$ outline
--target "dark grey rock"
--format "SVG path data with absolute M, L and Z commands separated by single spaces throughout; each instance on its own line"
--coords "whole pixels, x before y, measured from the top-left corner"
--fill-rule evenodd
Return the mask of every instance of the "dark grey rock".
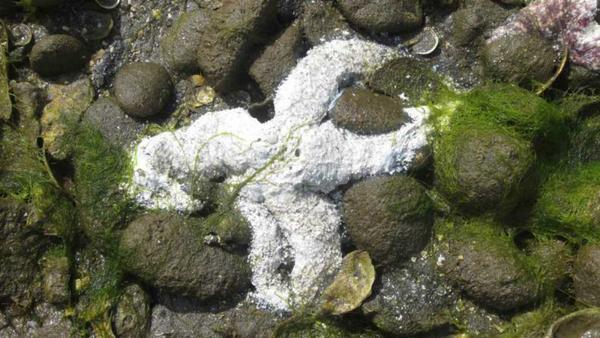
M 30 54 L 30 61 L 32 69 L 43 76 L 53 76 L 78 70 L 84 66 L 87 60 L 88 55 L 85 45 L 80 41 L 72 36 L 61 34 L 47 36 L 43 38 L 34 45 Z
M 360 249 L 368 251 L 371 257 L 376 265 L 387 265 L 395 263 L 416 253 L 423 249 L 429 241 L 433 219 L 433 207 L 424 187 L 414 179 L 406 176 L 394 176 L 369 179 L 353 185 L 345 194 L 343 200 L 343 217 L 353 243 Z
M 403 125 L 411 119 L 408 116 L 403 110 L 404 104 L 401 99 L 378 94 L 369 90 L 357 88 L 348 88 L 342 91 L 341 96 L 337 99 L 333 108 L 329 113 L 332 120 L 335 125 L 361 135 L 365 135 L 380 134 L 399 129 Z
M 276 0 L 235 0 L 224 3 L 222 7 L 212 14 L 210 24 L 200 37 L 198 44 L 197 62 L 200 68 L 209 83 L 219 91 L 224 93 L 232 91 L 239 85 L 238 81 L 251 62 L 250 56 L 255 49 L 255 45 L 263 40 L 267 32 L 273 29 L 276 15 Z
M 576 299 L 583 304 L 590 306 L 600 306 L 600 246 L 591 244 L 582 247 L 578 252 L 575 261 L 573 275 Z
M 441 278 L 437 274 L 430 257 L 420 256 L 413 262 L 408 262 L 402 267 L 395 268 L 382 274 L 380 284 L 375 286 L 372 298 L 362 305 L 362 311 L 371 318 L 376 327 L 383 331 L 396 335 L 402 335 L 413 336 L 449 324 L 451 319 L 450 311 L 457 299 L 457 292 Z
M 161 65 L 153 63 L 132 63 L 123 67 L 117 74 L 114 83 L 114 94 L 119 104 L 128 115 L 139 118 L 146 118 L 161 113 L 171 98 L 173 91 L 173 86 L 169 74 Z
M 138 284 L 133 284 L 126 287 L 120 297 L 113 315 L 113 324 L 115 333 L 117 337 L 128 338 L 143 338 L 148 336 L 147 334 L 151 317 L 151 311 L 150 298 L 142 288 Z
M 83 121 L 88 123 L 101 132 L 104 137 L 110 142 L 121 147 L 126 148 L 136 141 L 138 136 L 144 128 L 144 123 L 138 121 L 125 114 L 116 101 L 112 98 L 100 98 L 89 107 L 83 117 Z
M 164 58 L 170 69 L 177 71 L 183 71 L 192 72 L 198 70 L 197 56 L 199 47 L 199 41 L 206 30 L 207 30 L 211 20 L 205 10 L 197 10 L 190 12 L 184 13 L 174 24 L 169 30 L 161 42 L 161 51 Z
M 302 21 L 302 25 L 305 37 L 311 46 L 315 46 L 327 41 L 335 39 L 352 37 L 356 34 L 350 27 L 340 12 L 329 2 L 317 1 L 306 2 Z
M 292 68 L 296 65 L 297 61 L 305 52 L 302 33 L 300 26 L 297 22 L 288 27 L 278 39 L 264 50 L 261 56 L 250 66 L 249 74 L 258 84 L 265 96 L 273 95 L 280 82 L 284 79 Z
M 120 250 L 126 254 L 124 268 L 151 286 L 173 293 L 184 296 L 191 296 L 203 300 L 232 298 L 249 288 L 250 280 L 250 269 L 244 257 L 238 254 L 226 251 L 220 247 L 204 245 L 205 237 L 211 233 L 201 221 L 196 219 L 184 218 L 175 214 L 163 213 L 149 213 L 142 216 L 130 223 L 124 232 L 120 241 Z
M 64 315 L 64 310 L 53 306 L 47 303 L 40 303 L 33 308 L 29 316 L 23 317 L 15 317 L 11 318 L 10 325 L 4 326 L 0 326 L 0 337 L 7 338 L 20 338 L 24 337 L 39 338 L 55 338 L 74 337 L 78 335 L 76 329 L 69 319 Z
M 464 7 L 457 10 L 452 14 L 451 41 L 459 46 L 474 46 L 481 43 L 486 33 L 492 29 L 503 23 L 512 12 L 508 10 L 496 2 L 489 0 L 466 1 Z
M 277 11 L 278 17 L 281 21 L 286 22 L 290 22 L 296 19 L 302 15 L 304 8 L 305 4 L 305 0 L 278 0 Z
M 421 26 L 423 19 L 423 13 L 421 0 L 341 0 L 336 3 L 344 16 L 353 24 L 368 31 L 382 33 L 382 32 L 397 33 L 413 30 Z

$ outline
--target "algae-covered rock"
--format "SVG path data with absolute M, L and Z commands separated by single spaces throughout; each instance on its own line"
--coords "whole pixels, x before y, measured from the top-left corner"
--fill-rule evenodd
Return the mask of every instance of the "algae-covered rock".
M 76 38 L 68 35 L 60 34 L 46 36 L 37 42 L 33 47 L 30 54 L 30 61 L 32 69 L 43 76 L 53 76 L 78 70 L 86 63 L 88 55 L 85 45 Z
M 555 322 L 551 326 L 544 337 L 547 338 L 570 338 L 593 337 L 600 337 L 600 309 L 595 307 L 585 309 L 574 312 L 560 318 Z
M 410 119 L 403 109 L 404 105 L 402 100 L 374 93 L 373 91 L 357 88 L 348 88 L 342 91 L 341 96 L 337 99 L 333 108 L 330 112 L 331 119 L 336 126 L 346 129 L 358 134 L 365 135 L 379 134 L 388 132 L 398 129 Z
M 8 67 L 8 34 L 5 28 L 4 23 L 0 21 L 0 121 L 5 121 L 9 120 L 12 114 L 12 105 L 9 94 Z
M 572 138 L 571 143 L 572 144 L 570 154 L 571 160 L 575 163 L 584 163 L 594 161 L 600 161 L 600 115 L 598 116 L 592 117 L 582 121 Z
M 126 287 L 120 297 L 115 309 L 113 317 L 113 324 L 115 333 L 117 337 L 128 338 L 143 338 L 148 336 L 147 333 L 150 322 L 151 310 L 150 298 L 142 288 L 138 284 L 133 284 Z
M 531 87 L 537 84 L 544 83 L 552 77 L 555 63 L 558 58 L 557 52 L 552 47 L 552 43 L 541 36 L 533 33 L 529 34 L 521 33 L 519 34 L 509 35 L 498 38 L 490 42 L 486 43 L 481 52 L 484 75 L 492 81 L 506 82 L 515 83 L 525 87 Z
M 596 244 L 589 244 L 582 247 L 578 252 L 574 264 L 573 279 L 575 290 L 576 299 L 583 304 L 590 306 L 600 306 L 600 246 Z
M 306 3 L 302 20 L 302 25 L 305 37 L 311 46 L 315 46 L 330 40 L 352 36 L 354 33 L 340 12 L 329 2 L 316 1 L 312 1 Z
M 493 210 L 501 214 L 511 210 L 516 204 L 520 196 L 521 183 L 535 161 L 535 155 L 529 143 L 517 137 L 507 134 L 502 130 L 479 129 L 475 127 L 442 139 L 434 149 L 436 186 L 452 203 L 468 213 L 475 214 L 489 210 Z
M 536 220 L 535 232 L 554 236 L 558 235 L 577 243 L 596 241 L 600 238 L 599 232 L 600 226 L 600 162 L 595 161 L 573 168 L 566 168 L 553 173 L 541 188 L 537 202 L 534 208 L 534 213 Z
M 431 228 L 433 221 L 433 206 L 425 188 L 413 178 L 405 176 L 393 176 L 368 179 L 356 184 L 345 193 L 343 201 L 343 215 L 348 231 L 353 242 L 359 249 L 365 250 L 369 253 L 376 265 L 388 265 L 407 257 L 422 250 L 429 240 Z
M 169 73 L 161 65 L 153 63 L 131 63 L 120 69 L 115 78 L 114 85 L 114 95 L 122 109 L 129 115 L 136 118 L 147 118 L 161 113 L 171 98 L 173 90 L 173 87 Z
M 375 331 L 362 328 L 356 328 L 343 326 L 336 322 L 325 318 L 320 318 L 313 315 L 301 315 L 301 314 L 284 321 L 277 327 L 271 338 L 319 338 L 323 337 L 332 338 L 383 338 L 382 334 Z
M 369 316 L 376 327 L 383 331 L 393 335 L 414 336 L 447 325 L 451 320 L 449 312 L 456 300 L 457 292 L 438 275 L 429 256 L 420 256 L 413 262 L 407 262 L 403 266 L 392 269 L 383 273 L 381 277 L 381 282 L 374 288 L 373 295 L 362 307 L 362 312 Z
M 360 306 L 365 299 L 370 296 L 372 287 L 375 280 L 375 270 L 372 264 L 368 252 L 364 251 L 354 251 L 346 255 L 342 260 L 342 266 L 331 285 L 325 290 L 322 296 L 325 302 L 321 305 L 323 310 L 334 315 L 338 315 L 352 311 Z
M 501 311 L 512 310 L 532 303 L 544 295 L 550 294 L 564 278 L 567 257 L 561 255 L 561 250 L 546 249 L 551 253 L 545 254 L 537 249 L 535 254 L 527 255 L 516 247 L 512 237 L 499 225 L 483 219 L 474 219 L 469 221 L 456 222 L 450 221 L 440 221 L 435 229 L 438 240 L 436 244 L 437 266 L 451 282 L 477 303 Z
M 225 298 L 231 297 L 245 290 L 249 286 L 250 270 L 245 258 L 237 254 L 228 252 L 220 248 L 203 244 L 204 236 L 209 234 L 203 231 L 201 222 L 168 213 L 150 213 L 141 216 L 129 224 L 125 230 L 120 241 L 120 250 L 126 254 L 124 265 L 125 269 L 152 286 L 185 296 L 192 296 L 200 299 Z
M 11 91 L 14 96 L 15 107 L 18 114 L 18 129 L 31 144 L 36 144 L 37 139 L 40 135 L 41 129 L 40 123 L 38 119 L 42 102 L 43 93 L 39 88 L 28 82 L 18 82 L 12 81 L 10 85 Z
M 376 91 L 392 97 L 398 97 L 408 102 L 409 104 L 416 105 L 422 102 L 424 94 L 434 92 L 442 86 L 440 77 L 435 74 L 432 69 L 432 65 L 426 61 L 419 60 L 407 57 L 402 57 L 390 61 L 378 68 L 374 73 L 370 75 L 367 81 L 370 88 Z
M 210 20 L 209 16 L 205 10 L 197 10 L 182 14 L 173 25 L 161 41 L 161 51 L 164 58 L 171 69 L 178 71 L 187 71 L 192 72 L 198 69 L 197 56 L 199 45 L 198 41 L 200 40 L 203 33 L 208 27 Z
M 213 13 L 208 28 L 201 34 L 198 44 L 197 62 L 200 68 L 209 83 L 217 90 L 223 92 L 228 92 L 238 85 L 237 81 L 250 60 L 249 55 L 252 51 L 255 44 L 261 40 L 263 35 L 269 28 L 276 16 L 276 0 L 236 0 L 225 2 L 220 9 Z
M 380 0 L 376 1 L 362 0 L 341 0 L 336 3 L 344 15 L 352 24 L 369 31 L 381 33 L 382 32 L 396 33 L 413 30 L 419 27 L 423 21 L 423 14 L 422 5 L 420 0 Z
M 52 99 L 44 108 L 40 121 L 42 130 L 41 134 L 43 138 L 45 147 L 48 152 L 53 158 L 61 160 L 65 159 L 71 155 L 72 151 L 72 139 L 74 131 L 83 114 L 91 103 L 94 97 L 94 92 L 91 83 L 88 79 L 84 79 L 65 86 L 61 85 L 52 85 L 49 89 L 49 93 Z
M 304 54 L 305 48 L 302 34 L 302 30 L 299 23 L 295 22 L 286 29 L 271 45 L 266 48 L 258 59 L 250 66 L 249 74 L 258 84 L 265 96 L 273 95 L 278 85 L 287 75 L 296 64 L 298 59 Z
M 69 259 L 66 255 L 64 248 L 54 248 L 43 258 L 43 266 L 42 270 L 43 280 L 43 290 L 45 299 L 50 303 L 55 304 L 64 304 L 70 300 L 70 289 L 69 285 L 70 279 L 70 264 Z

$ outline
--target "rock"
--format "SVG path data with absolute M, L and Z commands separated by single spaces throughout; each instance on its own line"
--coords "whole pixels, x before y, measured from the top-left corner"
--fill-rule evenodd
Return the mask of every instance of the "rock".
M 467 213 L 474 214 L 492 210 L 500 214 L 506 213 L 514 207 L 520 196 L 520 186 L 533 163 L 535 158 L 531 145 L 523 140 L 500 130 L 478 129 L 474 127 L 441 141 L 447 143 L 434 146 L 434 159 L 435 163 L 436 187 L 445 195 L 447 199 Z
M 37 42 L 33 47 L 30 54 L 30 61 L 32 69 L 43 76 L 53 76 L 78 70 L 84 66 L 87 60 L 88 56 L 85 45 L 80 41 L 72 36 L 60 34 L 46 36 Z
M 161 42 L 161 52 L 165 60 L 170 68 L 176 71 L 180 71 L 193 72 L 198 70 L 197 57 L 199 46 L 198 42 L 201 38 L 203 33 L 207 30 L 210 23 L 210 18 L 205 10 L 197 10 L 182 14 L 169 30 L 163 38 Z
M 125 269 L 150 285 L 179 295 L 195 297 L 202 300 L 230 298 L 246 290 L 249 286 L 250 270 L 243 256 L 228 252 L 218 247 L 203 244 L 204 237 L 211 233 L 202 229 L 204 225 L 197 221 L 166 213 L 150 213 L 142 216 L 130 223 L 124 232 L 120 241 L 120 250 L 127 253 L 127 258 L 124 263 Z
M 23 134 L 30 144 L 36 144 L 38 136 L 40 136 L 41 128 L 40 123 L 38 120 L 41 108 L 43 92 L 40 89 L 28 82 L 16 82 L 12 81 L 10 85 L 12 94 L 14 95 L 15 107 L 18 114 L 18 129 Z
M 219 91 L 224 93 L 232 91 L 237 86 L 237 82 L 243 72 L 249 64 L 251 54 L 254 49 L 254 45 L 261 40 L 262 36 L 269 28 L 276 16 L 276 0 L 235 0 L 224 3 L 222 7 L 212 15 L 209 27 L 203 32 L 198 42 L 198 51 L 197 58 L 198 64 L 209 84 Z
M 142 288 L 135 283 L 126 287 L 119 299 L 113 317 L 113 321 L 114 331 L 117 337 L 128 338 L 139 338 L 148 337 L 147 333 L 150 322 L 151 314 L 151 309 L 150 298 Z
M 355 34 L 345 20 L 341 13 L 329 2 L 316 1 L 306 2 L 304 13 L 302 19 L 302 25 L 305 37 L 311 46 L 315 46 L 328 41 L 340 38 L 347 38 L 351 37 Z
M 56 7 L 63 4 L 66 0 L 24 0 L 26 1 L 22 1 L 26 4 L 26 6 L 43 8 L 47 8 Z
M 8 34 L 3 24 L 0 20 L 0 121 L 7 121 L 11 118 L 12 112 L 12 105 L 9 93 L 8 68 Z
M 117 74 L 114 83 L 114 94 L 121 108 L 129 115 L 135 118 L 147 118 L 161 113 L 171 98 L 173 90 L 173 85 L 169 74 L 161 65 L 153 63 L 132 63 L 123 67 Z
M 275 314 L 258 309 L 253 305 L 247 302 L 243 302 L 234 308 L 223 311 L 208 311 L 204 309 L 187 309 L 183 311 L 170 310 L 166 305 L 156 305 L 152 310 L 152 318 L 150 332 L 150 336 L 154 337 L 163 335 L 167 332 L 177 337 L 184 337 L 222 338 L 223 336 L 245 338 L 272 338 L 274 328 L 280 320 Z
M 341 0 L 336 3 L 343 15 L 353 24 L 361 28 L 372 32 L 381 33 L 385 32 L 390 33 L 396 33 L 414 30 L 423 24 L 423 12 L 420 0 L 380 0 L 376 1 L 362 0 Z
M 335 125 L 361 135 L 366 135 L 381 134 L 398 129 L 410 119 L 403 109 L 404 105 L 402 100 L 378 94 L 368 90 L 357 88 L 348 88 L 343 90 L 341 96 L 336 100 L 333 108 L 329 113 L 332 120 Z
M 441 272 L 455 285 L 478 304 L 500 311 L 507 311 L 531 304 L 541 297 L 554 291 L 565 272 L 562 269 L 557 277 L 556 271 L 565 267 L 563 260 L 556 262 L 546 260 L 558 257 L 555 252 L 551 255 L 526 255 L 516 247 L 512 237 L 504 231 L 500 225 L 484 220 L 473 219 L 469 221 L 455 223 L 449 220 L 436 225 L 436 236 L 438 240 L 436 246 L 437 265 Z M 559 264 L 556 270 L 551 265 Z
M 10 324 L 5 326 L 0 326 L 0 336 L 4 338 L 19 338 L 23 337 L 40 338 L 51 338 L 76 337 L 80 332 L 65 315 L 64 311 L 47 303 L 40 303 L 34 307 L 28 317 L 23 317 L 11 318 Z
M 568 85 L 568 89 L 574 92 L 593 92 L 600 87 L 600 76 L 599 72 L 588 69 L 582 66 L 577 65 L 573 64 L 569 64 L 566 69 L 568 72 L 568 77 L 567 81 Z
M 459 299 L 453 308 L 452 314 L 454 325 L 462 329 L 460 330 L 474 337 L 499 337 L 503 332 L 503 328 L 509 323 L 497 314 L 479 306 L 467 299 Z
M 290 22 L 296 19 L 302 15 L 304 10 L 305 2 L 304 0 L 279 0 L 277 6 L 277 15 L 280 21 L 286 22 Z
M 566 168 L 551 174 L 540 190 L 534 210 L 536 225 L 535 232 L 555 236 L 560 236 L 576 243 L 596 242 L 600 237 L 598 230 L 600 226 L 600 162 L 595 161 L 572 168 Z
M 307 315 L 299 314 L 282 322 L 276 329 L 271 338 L 306 338 L 310 337 L 319 338 L 323 337 L 332 338 L 383 338 L 384 336 L 380 333 L 363 327 L 358 323 L 336 321 L 316 315 Z
M 145 126 L 144 124 L 136 120 L 125 114 L 114 98 L 100 98 L 93 103 L 87 110 L 83 117 L 83 121 L 92 125 L 93 127 L 101 132 L 104 138 L 115 145 L 125 148 L 129 147 L 133 142 L 137 140 L 137 136 L 141 133 Z
M 273 95 L 279 84 L 287 75 L 296 64 L 298 59 L 305 53 L 305 48 L 301 28 L 298 21 L 291 25 L 276 39 L 274 43 L 266 48 L 258 59 L 251 66 L 249 72 L 250 76 L 257 82 L 262 91 L 267 97 Z
M 433 207 L 424 187 L 414 179 L 406 176 L 393 176 L 368 179 L 352 186 L 345 194 L 343 200 L 343 217 L 352 240 L 355 245 L 360 249 L 368 251 L 376 265 L 388 265 L 396 262 L 422 250 L 429 240 L 433 218 Z
M 40 287 L 38 262 L 46 245 L 48 245 L 48 240 L 42 236 L 41 229 L 34 224 L 28 223 L 28 218 L 32 212 L 31 208 L 27 205 L 8 198 L 0 198 L 0 238 L 2 238 L 2 245 L 0 249 L 0 298 L 5 299 L 26 310 L 35 298 Z
M 94 91 L 88 79 L 82 79 L 67 85 L 52 85 L 49 89 L 49 93 L 51 100 L 44 108 L 40 121 L 42 130 L 41 133 L 46 150 L 54 159 L 63 160 L 69 157 L 72 152 L 72 135 L 74 127 L 76 127 L 85 111 L 91 103 L 94 97 Z
M 369 87 L 375 91 L 394 97 L 398 97 L 412 105 L 417 105 L 424 102 L 422 101 L 424 94 L 437 91 L 441 85 L 441 79 L 433 72 L 431 63 L 407 57 L 401 57 L 388 62 L 376 70 L 367 80 Z
M 552 337 L 569 338 L 596 337 L 600 337 L 600 310 L 597 308 L 589 308 L 581 310 L 569 314 L 561 318 L 554 322 L 546 334 L 545 338 L 554 338 Z
M 486 32 L 496 27 L 503 22 L 512 12 L 507 10 L 497 3 L 489 0 L 482 0 L 478 1 L 469 1 L 466 6 L 455 11 L 452 15 L 451 37 L 453 42 L 459 46 L 470 46 L 477 45 L 481 43 Z
M 591 244 L 589 244 L 582 247 L 578 252 L 575 261 L 573 275 L 576 299 L 579 302 L 588 306 L 600 306 L 600 246 Z
M 70 265 L 68 257 L 65 254 L 64 249 L 60 250 L 55 249 L 45 256 L 43 260 L 43 267 L 42 271 L 43 279 L 43 289 L 45 298 L 49 303 L 56 304 L 62 304 L 67 303 L 70 299 L 70 290 L 69 286 L 70 278 Z
M 322 296 L 323 300 L 322 308 L 325 312 L 337 315 L 352 311 L 359 307 L 364 300 L 370 296 L 372 286 L 375 280 L 375 271 L 368 253 L 369 252 L 356 250 L 343 257 L 341 269 L 330 286 L 325 290 Z
M 600 161 L 600 115 L 586 119 L 581 122 L 579 127 L 572 137 L 570 154 L 571 160 L 575 163 L 585 163 L 595 161 Z
M 498 38 L 486 44 L 481 51 L 482 64 L 485 76 L 494 81 L 515 83 L 525 87 L 531 87 L 539 83 L 544 83 L 552 77 L 555 63 L 558 58 L 557 52 L 552 48 L 552 44 L 539 35 L 533 33 L 529 34 L 516 34 Z
M 449 312 L 456 300 L 458 294 L 438 276 L 430 257 L 420 256 L 413 262 L 408 262 L 401 267 L 394 268 L 382 274 L 380 284 L 374 288 L 373 297 L 362 305 L 363 313 L 371 318 L 376 327 L 383 331 L 393 335 L 412 336 L 438 328 L 449 323 L 451 319 Z

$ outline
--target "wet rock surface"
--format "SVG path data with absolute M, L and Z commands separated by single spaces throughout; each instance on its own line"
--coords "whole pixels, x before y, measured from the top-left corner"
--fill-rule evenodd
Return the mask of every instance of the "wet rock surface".
M 52 304 L 59 304 L 68 302 L 70 299 L 70 289 L 69 285 L 70 281 L 70 265 L 68 257 L 65 255 L 60 253 L 58 254 L 51 254 L 46 256 L 43 260 L 43 286 L 44 296 L 47 301 Z
M 579 250 L 576 257 L 574 265 L 573 277 L 576 297 L 578 301 L 589 306 L 600 306 L 600 247 L 597 245 L 586 245 Z
M 422 5 L 420 0 L 380 0 L 376 1 L 356 0 L 340 0 L 337 4 L 344 16 L 353 24 L 363 29 L 375 32 L 386 32 L 395 33 L 412 30 L 419 27 L 422 23 L 423 19 L 423 14 Z
M 91 125 L 100 131 L 105 138 L 114 144 L 127 149 L 133 143 L 144 128 L 146 124 L 134 119 L 125 113 L 120 107 L 114 98 L 108 97 L 98 99 L 88 108 L 83 117 L 83 121 Z
M 169 67 L 176 71 L 194 71 L 198 69 L 197 56 L 199 47 L 198 40 L 200 40 L 204 31 L 208 29 L 210 22 L 209 14 L 204 10 L 197 10 L 182 14 L 168 31 L 161 43 L 161 51 L 164 58 Z
M 151 309 L 150 298 L 142 288 L 136 284 L 132 284 L 125 288 L 118 301 L 113 319 L 113 324 L 115 328 L 115 333 L 118 337 L 131 338 L 141 338 L 146 337 L 150 323 Z
M 53 76 L 78 70 L 85 64 L 87 56 L 86 46 L 76 38 L 65 34 L 58 34 L 56 35 L 48 35 L 36 43 L 31 50 L 30 61 L 32 69 L 43 76 Z
M 307 40 L 311 46 L 315 46 L 327 41 L 337 38 L 345 38 L 353 35 L 353 31 L 345 20 L 341 13 L 329 2 L 312 1 L 306 3 L 302 20 L 303 30 Z

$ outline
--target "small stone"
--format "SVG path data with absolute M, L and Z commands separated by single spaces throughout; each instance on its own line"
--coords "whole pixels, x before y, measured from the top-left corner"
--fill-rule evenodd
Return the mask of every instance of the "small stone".
M 189 79 L 192 84 L 196 87 L 200 87 L 206 84 L 206 79 L 200 74 L 194 74 L 196 75 L 192 75 Z
M 216 92 L 215 91 L 212 87 L 208 86 L 205 86 L 198 90 L 195 96 L 194 102 L 192 104 L 194 108 L 196 108 L 204 106 L 212 103 L 214 100 L 216 96 Z
M 62 253 L 60 254 L 50 254 L 46 256 L 44 260 L 42 273 L 43 277 L 43 289 L 45 298 L 49 303 L 56 304 L 62 304 L 68 302 L 70 298 L 70 290 L 69 286 L 70 276 L 70 266 L 68 257 Z
M 575 290 L 576 300 L 588 306 L 600 306 L 600 246 L 590 244 L 584 246 L 579 250 L 575 260 L 573 278 Z
M 361 0 L 341 0 L 337 2 L 339 9 L 351 23 L 358 26 L 363 29 L 378 33 L 388 32 L 389 33 L 396 33 L 408 31 L 418 28 L 423 23 L 423 14 L 422 5 L 420 0 L 381 0 L 377 1 Z
M 436 32 L 432 29 L 425 29 L 416 37 L 417 41 L 411 48 L 414 53 L 420 55 L 428 55 L 432 53 L 437 49 L 439 42 L 439 38 Z
M 343 203 L 343 215 L 348 231 L 353 242 L 359 249 L 366 250 L 377 265 L 388 265 L 407 258 L 421 251 L 429 241 L 433 219 L 433 207 L 424 187 L 413 178 L 405 176 L 393 176 L 368 179 L 354 185 L 344 194 Z
M 138 284 L 133 284 L 126 287 L 121 295 L 117 304 L 113 318 L 113 324 L 116 336 L 123 338 L 143 338 L 148 336 L 147 333 L 149 327 L 151 315 L 151 309 L 150 298 L 142 288 Z
M 30 54 L 30 61 L 32 69 L 43 76 L 53 76 L 78 70 L 84 66 L 87 60 L 88 56 L 85 45 L 80 41 L 72 36 L 60 34 L 50 35 L 43 38 L 34 45 Z
M 129 115 L 135 118 L 147 118 L 161 113 L 171 98 L 173 90 L 173 85 L 169 74 L 161 65 L 153 63 L 132 63 L 123 67 L 117 74 L 114 83 L 114 94 L 121 108 Z
M 323 310 L 334 315 L 340 315 L 354 310 L 360 306 L 363 301 L 371 295 L 371 289 L 375 280 L 375 270 L 373 266 L 368 252 L 356 250 L 343 257 L 341 269 L 336 276 L 333 282 L 324 292 L 322 296 L 324 300 L 322 307 Z
M 340 97 L 336 100 L 335 105 L 330 112 L 331 119 L 336 126 L 346 129 L 358 134 L 365 135 L 381 134 L 398 129 L 410 119 L 404 111 L 404 105 L 402 100 L 378 94 L 368 90 L 355 88 L 347 88 L 342 93 Z

